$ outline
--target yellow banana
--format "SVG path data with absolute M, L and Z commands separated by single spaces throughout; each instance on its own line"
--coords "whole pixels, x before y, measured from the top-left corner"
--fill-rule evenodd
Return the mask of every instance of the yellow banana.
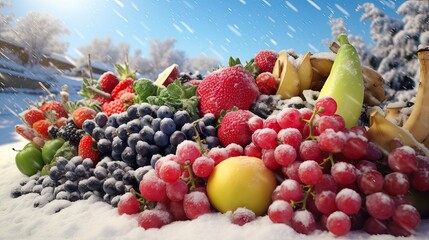
M 287 57 L 287 53 L 285 51 L 281 51 L 283 52 L 280 52 L 273 68 L 272 74 L 277 78 L 280 79 L 281 75 L 281 74 L 285 60 Z
M 389 120 L 393 122 L 395 124 L 399 126 L 402 126 L 403 122 L 403 120 L 401 112 L 402 108 L 406 107 L 405 106 L 405 104 L 400 102 L 396 103 L 391 103 L 386 106 L 385 114 L 384 117 Z
M 335 99 L 337 103 L 337 109 L 336 113 L 344 118 L 347 128 L 355 126 L 361 114 L 364 97 L 364 87 L 361 64 L 356 49 L 348 42 L 347 35 L 341 33 L 338 37 L 340 47 L 336 56 L 330 73 L 319 95 L 319 99 L 326 96 L 329 96 Z
M 429 150 L 425 146 L 415 139 L 413 135 L 408 131 L 403 128 L 398 126 L 392 122 L 386 119 L 381 113 L 377 111 L 373 111 L 370 115 L 370 126 L 367 131 L 368 139 L 372 142 L 376 143 L 386 154 L 390 152 L 396 146 L 392 143 L 395 139 L 399 140 L 403 144 L 411 147 L 415 147 L 422 151 L 426 156 L 429 156 Z
M 312 67 L 310 59 L 311 54 L 312 53 L 308 52 L 303 55 L 300 56 L 297 60 L 297 66 L 298 74 L 300 81 L 300 86 L 301 92 L 304 90 L 310 89 L 312 81 L 313 73 Z
M 429 47 L 425 47 L 418 50 L 418 59 L 420 63 L 420 76 L 418 89 L 414 104 L 410 115 L 403 125 L 403 128 L 407 129 L 415 138 L 418 142 L 429 142 L 425 140 L 429 137 Z
M 292 97 L 297 96 L 301 93 L 300 88 L 300 81 L 299 76 L 297 70 L 293 64 L 290 61 L 287 53 L 282 58 L 284 62 L 283 63 L 283 67 L 281 71 L 280 77 L 280 81 L 278 89 L 276 94 L 281 96 L 282 99 L 288 99 Z

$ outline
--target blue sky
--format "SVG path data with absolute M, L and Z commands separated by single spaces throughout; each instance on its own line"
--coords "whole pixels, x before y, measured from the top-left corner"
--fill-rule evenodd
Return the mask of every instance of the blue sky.
M 385 12 L 396 17 L 395 10 L 405 1 L 385 0 L 362 1 L 320 0 L 291 0 L 285 1 L 263 0 L 252 0 L 199 1 L 185 0 L 178 1 L 170 0 L 89 0 L 13 0 L 13 7 L 3 8 L 3 13 L 12 13 L 18 18 L 31 11 L 45 12 L 62 21 L 64 26 L 70 30 L 69 35 L 64 36 L 63 40 L 69 42 L 68 54 L 73 57 L 77 56 L 77 47 L 88 44 L 94 36 L 101 38 L 111 36 L 115 43 L 122 42 L 129 43 L 131 50 L 142 49 L 143 57 L 147 57 L 148 41 L 152 39 L 160 39 L 173 38 L 177 40 L 176 49 L 184 51 L 187 57 L 195 57 L 201 55 L 217 56 L 222 63 L 226 63 L 229 56 L 239 57 L 243 60 L 250 60 L 259 50 L 268 49 L 279 51 L 285 49 L 294 49 L 297 53 L 325 51 L 329 50 L 323 43 L 323 39 L 331 38 L 331 30 L 329 24 L 329 17 L 344 18 L 347 27 L 351 34 L 364 36 L 370 45 L 369 32 L 369 23 L 360 22 L 361 11 L 356 11 L 357 6 L 365 2 L 372 2 Z

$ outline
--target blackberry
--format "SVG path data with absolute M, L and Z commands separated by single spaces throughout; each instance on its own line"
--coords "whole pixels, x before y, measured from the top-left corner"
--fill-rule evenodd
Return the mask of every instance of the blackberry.
M 63 138 L 64 140 L 68 141 L 73 145 L 77 146 L 79 143 L 81 138 L 84 136 L 85 132 L 84 130 L 77 128 L 77 126 L 72 122 L 74 121 L 67 121 L 66 125 L 60 128 L 59 129 L 57 133 L 57 137 Z
M 48 127 L 48 133 L 49 135 L 52 139 L 57 138 L 57 134 L 59 130 L 59 128 L 54 125 L 52 125 Z

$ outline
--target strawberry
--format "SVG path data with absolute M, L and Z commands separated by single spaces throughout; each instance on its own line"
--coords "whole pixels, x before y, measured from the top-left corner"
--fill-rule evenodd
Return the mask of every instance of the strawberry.
M 122 100 L 118 99 L 104 104 L 102 106 L 102 111 L 106 113 L 109 116 L 113 115 L 112 114 L 124 112 L 126 110 L 126 106 L 127 106 Z
M 102 74 L 99 79 L 98 82 L 101 88 L 104 92 L 111 93 L 114 88 L 118 85 L 120 81 L 116 75 L 113 72 L 109 71 Z
M 256 83 L 261 94 L 274 95 L 277 91 L 277 87 L 278 89 L 279 82 L 274 75 L 270 72 L 263 72 L 256 77 Z
M 34 129 L 23 124 L 17 124 L 15 127 L 15 131 L 20 135 L 26 139 L 26 140 L 33 141 L 34 138 L 39 136 L 39 134 Z
M 254 59 L 255 65 L 259 68 L 260 72 L 272 72 L 273 70 L 273 68 L 278 57 L 278 53 L 272 50 L 261 50 L 255 55 Z
M 50 139 L 50 136 L 48 132 L 48 128 L 52 125 L 52 123 L 45 119 L 43 119 L 36 122 L 32 125 L 33 129 L 36 130 L 37 134 L 38 132 L 42 138 L 46 139 Z
M 98 163 L 100 156 L 100 152 L 98 151 L 94 145 L 95 145 L 95 141 L 93 139 L 90 135 L 86 135 L 81 138 L 81 139 L 78 146 L 78 155 L 82 157 L 83 159 L 90 158 L 93 162 L 94 166 Z
M 105 103 L 109 102 L 112 100 L 110 99 L 109 99 L 100 95 L 96 95 L 92 98 L 95 100 L 99 102 L 101 106 Z
M 134 100 L 136 96 L 134 93 L 132 93 L 126 92 L 128 93 L 124 93 L 120 98 L 120 100 L 124 102 L 127 106 L 133 105 L 134 104 Z
M 252 132 L 248 124 L 249 119 L 255 115 L 247 110 L 236 110 L 238 111 L 233 111 L 226 113 L 224 117 L 221 120 L 218 130 L 218 137 L 223 146 L 227 146 L 232 143 L 234 143 L 244 147 L 251 143 L 252 139 Z
M 54 115 L 55 120 L 61 118 L 59 117 L 63 117 L 68 118 L 68 114 L 63 105 L 62 104 L 56 101 L 51 100 L 44 103 L 40 108 L 40 109 L 45 115 L 45 116 L 50 113 L 53 113 Z
M 96 111 L 90 108 L 86 107 L 79 107 L 72 113 L 72 117 L 73 121 L 78 128 L 81 129 L 84 121 L 88 119 L 94 119 L 96 114 Z
M 130 78 L 127 78 L 122 81 L 113 89 L 111 93 L 111 97 L 114 99 L 118 99 L 125 93 L 132 93 L 134 92 L 133 87 L 134 80 Z
M 235 106 L 239 109 L 248 109 L 258 96 L 259 92 L 252 74 L 244 68 L 238 65 L 235 66 L 222 68 L 213 72 L 204 78 L 204 80 L 198 85 L 197 94 L 200 99 L 199 104 L 200 113 L 203 115 L 207 113 L 213 113 L 217 119 L 218 118 L 222 110 L 230 110 Z
M 36 122 L 39 120 L 46 119 L 44 114 L 41 110 L 34 108 L 26 110 L 25 111 L 21 113 L 26 123 L 30 126 L 31 126 Z

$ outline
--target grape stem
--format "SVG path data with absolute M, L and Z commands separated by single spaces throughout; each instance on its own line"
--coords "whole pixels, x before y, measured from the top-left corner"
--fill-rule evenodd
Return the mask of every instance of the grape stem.
M 320 108 L 318 109 L 314 109 L 312 114 L 310 118 L 311 119 L 306 120 L 302 118 L 299 120 L 306 122 L 309 126 L 309 136 L 305 139 L 310 140 L 314 140 L 317 138 L 314 135 L 313 122 L 315 118 L 318 113 L 324 112 L 324 108 Z
M 204 153 L 204 149 L 203 147 L 201 138 L 196 127 L 196 125 L 199 120 L 199 119 L 192 122 L 193 127 L 195 131 L 195 134 L 194 138 L 196 141 L 198 143 L 201 154 Z
M 191 167 L 190 161 L 188 160 L 187 160 L 184 167 L 187 171 L 189 175 L 189 180 L 188 178 L 190 185 L 191 183 L 190 191 L 194 190 L 196 187 L 195 180 Z

